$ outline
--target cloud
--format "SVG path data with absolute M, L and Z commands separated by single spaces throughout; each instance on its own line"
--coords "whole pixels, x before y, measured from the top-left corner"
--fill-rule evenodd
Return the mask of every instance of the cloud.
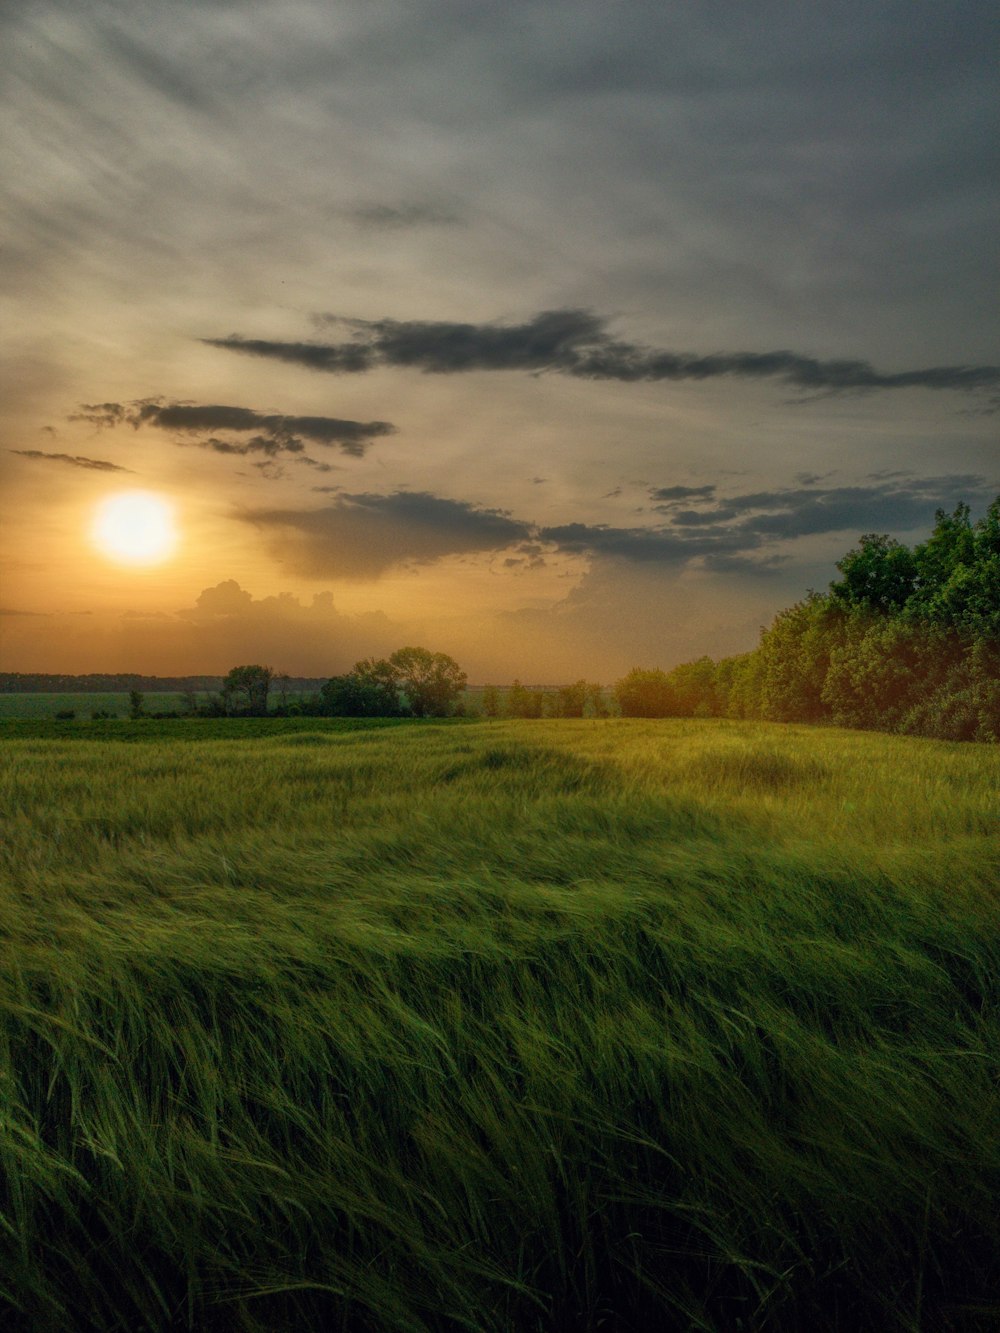
M 715 485 L 705 485 L 698 487 L 678 486 L 651 488 L 649 493 L 652 498 L 665 504 L 687 500 L 706 500 L 714 496 L 717 488 Z
M 132 470 L 106 460 L 97 460 L 82 456 L 75 456 L 62 453 L 49 453 L 37 450 L 9 450 L 10 453 L 27 458 L 61 463 L 81 468 L 106 472 L 132 472 Z
M 448 556 L 501 550 L 532 535 L 532 525 L 513 519 L 503 511 L 443 498 L 424 492 L 397 492 L 389 494 L 342 494 L 331 505 L 315 510 L 255 509 L 242 516 L 268 534 L 276 556 L 301 574 L 364 578 L 376 577 L 394 565 L 409 563 L 426 564 Z
M 74 615 L 13 612 L 4 630 L 5 644 L 20 670 L 85 672 L 109 669 L 108 662 L 116 663 L 115 669 L 160 675 L 187 674 L 223 674 L 239 662 L 262 662 L 295 674 L 320 677 L 343 672 L 362 656 L 386 654 L 414 637 L 411 628 L 398 625 L 380 612 L 350 616 L 338 610 L 330 592 L 321 592 L 304 601 L 289 593 L 257 598 L 230 578 L 202 590 L 193 605 L 170 612 L 143 610 L 87 615 L 90 623 Z
M 579 522 L 541 526 L 505 512 L 420 492 L 340 494 L 332 504 L 320 509 L 254 509 L 240 516 L 266 532 L 276 556 L 300 574 L 370 579 L 399 564 L 429 564 L 446 556 L 505 551 L 516 546 L 504 563 L 508 569 L 544 563 L 544 548 L 568 555 L 677 569 L 693 565 L 719 572 L 770 573 L 788 557 L 772 549 L 776 544 L 810 536 L 843 533 L 853 536 L 873 530 L 903 533 L 929 527 L 938 508 L 952 509 L 961 499 L 984 509 L 993 496 L 983 479 L 972 474 L 918 479 L 893 479 L 865 486 L 781 489 L 726 496 L 705 509 L 678 509 L 676 499 L 658 507 L 667 520 L 654 525 L 625 527 Z M 708 487 L 665 490 L 713 491 Z
M 873 531 L 908 532 L 931 525 L 937 508 L 952 509 L 962 500 L 985 509 L 994 494 L 983 477 L 968 474 L 917 479 L 903 478 L 866 486 L 794 488 L 746 493 L 725 497 L 713 509 L 673 511 L 670 522 L 675 529 L 697 529 L 707 537 L 728 535 L 747 541 L 748 547 L 763 541 L 783 540 L 839 532 L 861 533 Z
M 336 447 L 350 456 L 362 457 L 372 440 L 395 433 L 395 427 L 389 422 L 376 420 L 365 422 L 325 416 L 305 416 L 261 413 L 247 407 L 216 404 L 203 405 L 146 399 L 127 403 L 84 404 L 69 420 L 88 422 L 100 428 L 129 424 L 135 428 L 147 426 L 195 437 L 189 442 L 218 453 L 240 455 L 259 453 L 272 457 L 282 454 L 303 454 L 305 440 L 326 447 Z M 228 439 L 218 431 L 249 438 Z
M 434 374 L 480 371 L 550 371 L 590 380 L 645 381 L 702 381 L 720 378 L 772 379 L 813 393 L 917 388 L 970 392 L 1000 388 L 1000 365 L 950 365 L 883 373 L 861 359 L 822 360 L 788 350 L 723 352 L 707 354 L 657 349 L 614 338 L 607 330 L 607 321 L 586 309 L 545 310 L 522 324 L 477 324 L 436 321 L 356 320 L 332 315 L 321 317 L 327 324 L 346 327 L 351 333 L 351 341 L 332 343 L 246 339 L 237 334 L 202 340 L 210 346 L 283 361 L 333 373 L 363 373 L 379 366 L 406 367 Z
M 456 225 L 462 220 L 457 213 L 433 205 L 416 203 L 394 205 L 376 203 L 357 207 L 348 211 L 347 215 L 360 226 L 382 230 L 404 230 L 422 226 Z

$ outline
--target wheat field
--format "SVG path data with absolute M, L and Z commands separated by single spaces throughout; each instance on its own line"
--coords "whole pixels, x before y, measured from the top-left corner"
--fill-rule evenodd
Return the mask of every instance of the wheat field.
M 695 720 L 408 723 L 354 728 L 313 719 L 291 723 L 154 723 L 0 731 L 3 837 L 0 865 L 0 1326 L 13 1333 L 160 1330 L 535 1333 L 834 1329 L 964 1333 L 1000 1325 L 1000 1017 L 1000 755 L 995 748 L 803 727 Z

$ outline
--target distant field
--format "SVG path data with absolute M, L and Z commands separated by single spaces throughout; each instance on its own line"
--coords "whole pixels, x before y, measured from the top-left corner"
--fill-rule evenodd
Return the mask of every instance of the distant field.
M 110 693 L 38 693 L 0 692 L 0 720 L 7 718 L 54 718 L 57 712 L 71 710 L 75 712 L 77 720 L 89 720 L 94 711 L 112 712 L 119 718 L 128 718 L 128 692 Z M 184 703 L 182 694 L 167 692 L 145 692 L 144 707 L 147 712 L 183 711 Z M 465 706 L 470 712 L 478 712 L 481 708 L 484 686 L 471 686 L 464 692 Z M 301 697 L 306 692 L 291 690 L 285 693 L 289 700 Z M 279 701 L 278 692 L 272 691 L 270 703 L 273 709 Z M 554 687 L 531 687 L 542 689 L 543 693 L 550 694 L 555 692 Z M 197 698 L 203 702 L 209 695 L 199 691 Z
M 116 713 L 119 717 L 128 718 L 128 693 L 0 693 L 0 718 L 52 718 L 58 711 L 74 710 L 79 719 L 89 719 L 92 712 L 101 710 Z M 172 693 L 151 694 L 144 695 L 147 711 L 176 711 L 182 707 L 181 695 Z
M 0 718 L 54 718 L 57 712 L 71 710 L 75 712 L 77 720 L 88 720 L 95 711 L 112 712 L 119 718 L 129 718 L 128 692 L 107 693 L 101 692 L 77 693 L 40 693 L 0 692 Z M 145 692 L 144 697 L 144 708 L 148 713 L 178 711 L 183 711 L 184 699 L 180 693 L 164 692 Z M 197 695 L 199 702 L 204 702 L 209 695 L 200 691 Z M 298 697 L 298 692 L 288 691 L 288 698 Z M 272 696 L 272 706 L 276 701 L 276 696 Z
M 954 1333 L 996 1329 L 1000 1320 L 1000 753 L 994 748 L 813 728 L 714 721 L 354 722 L 334 720 L 61 724 L 27 719 L 0 726 L 0 1328 L 18 1333 L 106 1330 L 395 1333 L 640 1333 L 831 1330 Z

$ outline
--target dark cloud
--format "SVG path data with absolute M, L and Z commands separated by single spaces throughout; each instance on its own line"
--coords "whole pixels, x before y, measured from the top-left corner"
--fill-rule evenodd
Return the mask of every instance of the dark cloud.
M 49 453 L 37 450 L 9 450 L 12 454 L 32 459 L 61 463 L 81 468 L 105 472 L 120 472 L 131 473 L 133 470 L 106 460 L 97 460 L 82 456 L 75 456 L 62 453 Z
M 964 499 L 976 510 L 985 510 L 995 492 L 981 476 L 964 474 L 919 479 L 897 475 L 872 485 L 818 489 L 801 487 L 724 496 L 709 509 L 679 509 L 670 503 L 657 507 L 669 521 L 656 527 L 622 528 L 578 523 L 539 529 L 538 536 L 567 552 L 612 557 L 638 563 L 683 564 L 695 560 L 711 571 L 766 573 L 786 557 L 761 550 L 775 543 L 810 536 L 840 533 L 856 536 L 872 531 L 900 534 L 930 527 L 937 509 L 951 510 Z M 668 491 L 710 491 L 715 488 L 678 488 L 664 488 Z
M 875 531 L 906 533 L 931 525 L 937 508 L 953 509 L 961 500 L 984 509 L 995 493 L 982 477 L 971 475 L 917 479 L 888 480 L 876 485 L 819 489 L 815 487 L 756 492 L 726 497 L 714 509 L 697 511 L 687 510 L 673 513 L 672 524 L 678 528 L 695 528 L 710 535 L 732 534 L 754 544 L 762 540 L 781 540 L 836 532 L 861 533 Z
M 365 422 L 324 416 L 304 416 L 260 413 L 247 407 L 215 404 L 202 405 L 147 399 L 128 403 L 85 404 L 69 420 L 87 421 L 100 428 L 129 424 L 135 428 L 147 426 L 191 436 L 191 443 L 218 453 L 244 456 L 257 452 L 272 457 L 282 454 L 302 455 L 305 462 L 322 467 L 304 455 L 304 440 L 327 447 L 336 447 L 350 456 L 363 456 L 371 441 L 395 433 L 392 423 L 377 420 Z M 225 432 L 250 438 L 227 439 L 215 432 Z
M 405 230 L 422 226 L 457 225 L 461 220 L 457 213 L 433 205 L 416 203 L 393 205 L 377 203 L 358 207 L 348 211 L 348 216 L 360 226 L 382 230 Z
M 615 558 L 634 563 L 669 565 L 680 565 L 710 554 L 752 550 L 761 544 L 761 538 L 717 528 L 710 533 L 694 537 L 666 526 L 651 528 L 643 527 L 627 528 L 573 523 L 562 526 L 539 528 L 538 539 L 553 544 L 566 553 Z
M 397 492 L 390 494 L 345 494 L 325 508 L 313 510 L 257 509 L 242 516 L 268 534 L 277 556 L 299 573 L 354 578 L 375 577 L 394 565 L 408 563 L 427 564 L 447 556 L 500 550 L 532 535 L 532 527 L 496 509 L 489 509 L 420 492 Z
M 677 485 L 671 487 L 651 488 L 649 493 L 652 499 L 662 502 L 666 505 L 687 500 L 692 501 L 707 500 L 713 497 L 717 489 L 716 485 L 706 485 L 695 487 Z
M 242 517 L 267 531 L 277 556 L 302 574 L 373 578 L 395 564 L 427 564 L 446 556 L 512 550 L 503 563 L 508 568 L 541 566 L 546 547 L 570 555 L 676 568 L 696 564 L 711 571 L 768 574 L 789 558 L 773 549 L 776 543 L 822 534 L 845 533 L 849 539 L 871 530 L 905 533 L 930 526 L 937 508 L 951 509 L 963 499 L 984 510 L 993 495 L 981 477 L 962 476 L 892 481 L 866 486 L 814 489 L 796 488 L 734 495 L 705 510 L 666 510 L 667 521 L 654 526 L 621 527 L 578 522 L 540 527 L 506 513 L 424 493 L 342 494 L 329 507 L 313 510 L 253 510 Z
M 116 402 L 92 404 L 81 404 L 78 412 L 69 416 L 69 421 L 83 421 L 93 425 L 99 429 L 107 427 L 113 427 L 123 423 L 127 419 L 128 411 L 127 406 Z
M 437 321 L 352 320 L 326 315 L 328 324 L 346 326 L 352 332 L 352 341 L 333 343 L 250 340 L 237 335 L 204 341 L 210 346 L 276 359 L 334 373 L 361 373 L 379 366 L 407 367 L 435 374 L 501 370 L 550 371 L 585 379 L 625 381 L 701 381 L 720 378 L 771 379 L 811 392 L 831 392 L 919 388 L 968 392 L 1000 388 L 1000 365 L 939 366 L 889 373 L 877 371 L 862 359 L 821 360 L 788 350 L 702 354 L 654 349 L 614 338 L 607 330 L 607 321 L 584 309 L 545 310 L 523 324 L 474 324 Z

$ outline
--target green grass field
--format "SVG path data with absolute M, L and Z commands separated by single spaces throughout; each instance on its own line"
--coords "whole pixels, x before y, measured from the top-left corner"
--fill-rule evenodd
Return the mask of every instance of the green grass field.
M 7 1333 L 180 1330 L 373 1333 L 653 1333 L 658 1330 L 828 1330 L 963 1333 L 1000 1327 L 1000 754 L 996 748 L 810 728 L 683 720 L 341 725 L 308 719 L 235 723 L 0 724 L 3 834 L 0 869 L 0 1325 Z
M 58 711 L 74 711 L 77 719 L 90 719 L 94 711 L 110 712 L 120 718 L 129 718 L 128 692 L 40 693 L 18 692 L 0 692 L 0 719 L 16 718 L 31 719 L 54 718 Z M 148 711 L 176 711 L 182 708 L 181 694 L 165 692 L 145 695 L 145 705 Z

